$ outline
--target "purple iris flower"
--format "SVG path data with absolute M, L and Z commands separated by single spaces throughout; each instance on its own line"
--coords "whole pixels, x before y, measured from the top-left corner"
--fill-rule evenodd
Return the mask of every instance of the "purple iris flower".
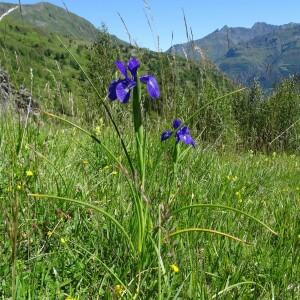
M 186 126 L 181 127 L 181 122 L 179 119 L 175 119 L 173 122 L 173 128 L 175 129 L 175 133 L 176 143 L 180 142 L 180 141 L 188 145 L 192 145 L 194 147 L 196 146 L 195 142 L 192 137 L 190 133 L 189 128 Z M 174 132 L 172 131 L 167 130 L 163 132 L 161 136 L 161 141 L 165 141 L 166 140 L 172 136 Z
M 127 103 L 130 98 L 131 91 L 137 84 L 137 71 L 140 66 L 139 61 L 134 57 L 129 60 L 127 66 L 121 61 L 116 61 L 115 64 L 119 71 L 125 77 L 122 79 L 114 80 L 110 85 L 108 91 L 108 96 L 112 101 L 118 99 L 122 103 Z M 154 76 L 150 75 L 140 76 L 139 79 L 142 83 L 146 84 L 147 90 L 151 98 L 156 99 L 160 97 L 160 92 L 158 84 Z M 128 69 L 130 74 L 132 76 L 128 76 Z

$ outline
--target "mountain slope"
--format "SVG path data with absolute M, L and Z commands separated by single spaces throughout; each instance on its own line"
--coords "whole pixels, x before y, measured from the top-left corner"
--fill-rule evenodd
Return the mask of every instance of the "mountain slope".
M 54 32 L 71 38 L 82 39 L 89 41 L 93 41 L 97 35 L 97 29 L 88 21 L 83 18 L 76 15 L 70 12 L 66 9 L 56 6 L 46 2 L 42 2 L 32 5 L 21 5 L 21 11 L 18 9 L 11 13 L 10 16 L 17 20 L 21 20 L 34 26 L 40 28 L 45 31 Z M 0 15 L 4 13 L 9 9 L 15 6 L 14 4 L 0 3 Z
M 104 99 L 107 93 L 107 88 L 116 73 L 114 62 L 119 59 L 126 61 L 132 56 L 136 56 L 141 62 L 141 74 L 155 74 L 161 86 L 162 101 L 158 104 L 150 103 L 155 109 L 160 110 L 163 104 L 166 108 L 166 112 L 171 113 L 176 107 L 177 100 L 187 99 L 186 106 L 193 107 L 200 104 L 199 99 L 204 98 L 205 90 L 209 89 L 212 97 L 217 97 L 233 89 L 234 85 L 217 70 L 214 65 L 206 64 L 204 69 L 200 63 L 189 62 L 182 58 L 133 47 L 119 42 L 110 35 L 105 33 L 109 41 L 105 44 L 102 33 L 98 33 L 98 41 L 102 50 L 101 54 L 93 52 L 93 46 L 90 42 L 79 39 L 64 37 L 58 34 L 62 42 L 58 39 L 56 34 L 42 30 L 28 23 L 17 19 L 12 15 L 8 15 L 0 24 L 0 54 L 0 68 L 8 72 L 12 83 L 17 87 L 24 85 L 33 88 L 33 94 L 41 107 L 71 115 L 89 113 L 97 110 L 89 99 L 93 98 L 91 89 L 85 77 L 78 66 L 63 46 L 63 44 L 74 54 L 84 69 L 95 75 L 94 85 L 102 91 Z M 31 79 L 31 71 L 33 75 L 33 83 Z M 183 110 L 186 105 L 181 105 Z M 111 48 L 107 49 L 107 43 Z M 99 106 L 98 101 L 95 105 Z
M 183 55 L 187 55 L 191 58 L 196 59 L 203 59 L 203 52 L 211 60 L 218 65 L 220 69 L 226 73 L 231 78 L 244 84 L 251 84 L 254 78 L 258 78 L 265 88 L 271 88 L 275 83 L 291 74 L 300 73 L 300 54 L 299 47 L 300 25 L 295 23 L 279 26 L 271 25 L 264 23 L 257 23 L 251 28 L 230 28 L 226 26 L 210 34 L 202 39 L 187 43 L 174 46 L 167 51 Z

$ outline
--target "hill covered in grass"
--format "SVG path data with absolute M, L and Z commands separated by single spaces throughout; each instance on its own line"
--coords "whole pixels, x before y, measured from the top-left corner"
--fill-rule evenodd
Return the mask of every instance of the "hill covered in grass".
M 21 9 L 16 10 L 10 14 L 15 20 L 23 21 L 32 25 L 37 28 L 41 28 L 45 31 L 58 33 L 72 38 L 79 39 L 77 38 L 83 39 L 89 41 L 93 41 L 97 35 L 97 30 L 94 25 L 85 19 L 76 15 L 65 9 L 46 2 L 41 2 L 36 4 L 30 5 L 21 5 Z M 0 13 L 4 12 L 17 5 L 8 4 L 4 3 L 0 3 Z
M 292 23 L 280 26 L 277 26 L 264 23 L 255 23 L 252 28 L 247 28 L 239 27 L 233 28 L 225 26 L 220 30 L 214 32 L 201 39 L 189 42 L 184 44 L 174 45 L 169 51 L 183 56 L 186 55 L 193 59 L 200 60 L 206 56 L 215 63 L 224 72 L 231 78 L 236 81 L 247 85 L 251 85 L 255 77 L 265 89 L 273 88 L 274 84 L 291 75 L 300 73 L 300 44 L 299 40 L 300 32 L 300 24 Z
M 95 30 L 94 43 L 83 38 L 75 38 L 58 32 L 49 25 L 45 28 L 33 24 L 25 18 L 21 20 L 17 17 L 20 13 L 19 10 L 7 16 L 0 23 L 0 48 L 3 55 L 0 56 L 0 67 L 8 72 L 13 83 L 17 86 L 23 84 L 28 87 L 32 84 L 34 96 L 39 100 L 42 107 L 74 115 L 83 113 L 91 96 L 92 90 L 85 76 L 77 63 L 68 51 L 72 53 L 85 71 L 91 76 L 96 87 L 102 91 L 102 97 L 106 96 L 108 86 L 116 71 L 114 63 L 117 59 L 126 61 L 132 56 L 137 56 L 141 62 L 143 72 L 157 74 L 159 80 L 162 85 L 162 96 L 165 104 L 174 107 L 180 96 L 189 97 L 190 105 L 197 93 L 203 92 L 200 87 L 205 85 L 210 87 L 214 86 L 218 95 L 233 88 L 233 84 L 227 79 L 211 64 L 201 64 L 188 61 L 180 57 L 162 53 L 158 53 L 144 49 L 134 47 L 117 39 L 103 30 Z M 53 7 L 58 10 L 58 14 L 68 19 L 70 15 L 62 9 Z M 33 8 L 29 6 L 21 9 L 23 13 Z M 48 4 L 41 4 L 35 7 L 46 8 Z M 30 68 L 33 72 L 33 85 L 30 76 Z M 95 50 L 102 47 L 100 53 Z M 7 9 L 14 7 L 8 5 Z M 104 76 L 106 80 L 100 79 Z M 91 93 L 86 93 L 87 89 Z

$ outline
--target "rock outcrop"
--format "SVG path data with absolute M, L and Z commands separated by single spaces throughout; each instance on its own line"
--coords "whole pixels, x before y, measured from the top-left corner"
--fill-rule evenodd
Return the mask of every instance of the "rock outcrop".
M 10 101 L 11 91 L 8 74 L 0 70 L 0 103 L 3 108 L 6 108 L 8 105 Z
M 27 113 L 28 110 L 35 114 L 38 112 L 39 106 L 36 101 L 32 97 L 30 91 L 23 86 L 17 89 L 11 84 L 9 77 L 7 73 L 0 69 L 0 107 L 2 111 L 11 108 L 15 110 L 20 113 Z

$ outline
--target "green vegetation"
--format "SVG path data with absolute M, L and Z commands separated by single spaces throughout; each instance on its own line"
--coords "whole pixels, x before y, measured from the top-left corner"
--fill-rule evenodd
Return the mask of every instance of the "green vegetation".
M 41 107 L 40 115 L 18 115 L 13 111 L 1 112 L 0 119 L 0 299 L 27 299 L 296 299 L 300 297 L 299 277 L 300 271 L 300 225 L 299 220 L 300 178 L 299 169 L 300 106 L 299 79 L 293 76 L 282 83 L 266 98 L 257 82 L 248 90 L 236 86 L 208 62 L 195 62 L 171 55 L 136 48 L 120 42 L 102 29 L 93 43 L 47 32 L 16 20 L 9 16 L 0 24 L 0 65 L 8 70 L 14 84 L 30 86 Z M 114 65 L 116 58 L 127 62 L 130 56 L 137 56 L 141 63 L 140 74 L 154 74 L 160 84 L 161 98 L 155 101 L 150 99 L 144 86 L 133 90 L 134 97 L 127 106 L 106 99 L 108 84 L 119 76 Z M 194 149 L 183 144 L 175 144 L 174 137 L 162 143 L 159 138 L 164 129 L 169 129 L 173 118 L 180 118 L 190 128 L 198 146 Z M 113 130 L 112 119 L 120 131 Z M 132 105 L 134 101 L 142 102 L 142 106 Z M 129 160 L 124 153 L 124 147 L 128 152 Z M 33 82 L 29 70 L 33 68 Z
M 91 23 L 84 19 L 70 12 L 66 9 L 56 6 L 46 2 L 42 2 L 32 5 L 23 5 L 22 3 L 21 9 L 16 10 L 10 14 L 13 19 L 21 22 L 25 22 L 31 25 L 44 31 L 52 32 L 62 34 L 67 37 L 74 39 L 83 39 L 87 41 L 93 41 L 97 33 L 97 29 Z M 0 11 L 6 11 L 10 8 L 16 6 L 11 4 L 0 3 Z
M 17 285 L 17 299 L 66 299 L 67 295 L 80 299 L 118 299 L 120 279 L 133 295 L 139 290 L 139 299 L 157 299 L 158 269 L 159 263 L 156 251 L 150 240 L 146 242 L 145 250 L 139 259 L 133 255 L 123 235 L 115 225 L 101 214 L 91 208 L 61 200 L 28 197 L 28 193 L 41 193 L 69 198 L 93 205 L 110 213 L 133 237 L 131 214 L 131 194 L 126 182 L 126 176 L 98 145 L 74 128 L 45 118 L 43 127 L 30 121 L 22 149 L 17 157 L 22 129 L 8 116 L 1 119 L 1 184 L 0 191 L 1 227 L 0 274 L 1 280 L 0 293 L 5 299 L 11 295 L 11 268 L 15 265 Z M 154 220 L 153 229 L 154 233 L 158 225 L 158 208 L 161 204 L 162 239 L 161 256 L 165 271 L 162 278 L 163 299 L 172 299 L 177 295 L 177 299 L 210 299 L 220 293 L 224 299 L 268 299 L 272 298 L 295 299 L 299 296 L 299 226 L 297 210 L 300 193 L 299 178 L 300 157 L 285 154 L 268 156 L 251 152 L 240 154 L 216 151 L 213 147 L 205 148 L 200 145 L 194 150 L 189 151 L 179 168 L 177 179 L 178 185 L 174 185 L 169 204 L 165 201 L 167 193 L 166 182 L 170 173 L 168 150 L 171 144 L 160 144 L 159 133 L 163 128 L 155 125 L 147 149 L 149 164 L 147 171 L 147 200 Z M 255 221 L 232 211 L 203 207 L 175 213 L 177 208 L 194 204 L 212 204 L 229 206 L 246 212 L 262 220 L 279 234 L 274 235 Z M 188 233 L 168 238 L 170 233 L 186 227 L 210 228 L 231 233 L 251 244 L 246 245 L 221 237 L 205 233 Z M 121 153 L 120 144 L 112 132 L 99 124 L 98 132 L 101 139 L 118 157 Z M 132 138 L 130 127 L 124 126 L 126 145 Z M 14 238 L 17 246 L 16 256 L 11 260 Z M 172 263 L 179 267 L 179 273 L 172 272 Z M 123 298 L 132 299 L 126 291 Z
M 32 69 L 34 78 L 33 90 L 33 94 L 43 106 L 52 109 L 57 109 L 65 113 L 69 113 L 64 108 L 67 104 L 62 103 L 62 99 L 66 99 L 71 92 L 70 100 L 76 95 L 76 102 L 76 106 L 80 110 L 82 107 L 79 102 L 84 100 L 79 96 L 83 94 L 81 84 L 84 80 L 78 67 L 66 52 L 63 47 L 62 43 L 57 39 L 56 35 L 38 30 L 7 17 L 4 22 L 0 22 L 0 50 L 2 54 L 0 58 L 0 63 L 1 67 L 9 72 L 12 81 L 17 86 L 23 84 L 29 88 L 31 84 L 30 69 Z M 63 42 L 76 54 L 81 64 L 84 64 L 87 60 L 87 55 L 88 45 L 81 41 L 63 38 Z

